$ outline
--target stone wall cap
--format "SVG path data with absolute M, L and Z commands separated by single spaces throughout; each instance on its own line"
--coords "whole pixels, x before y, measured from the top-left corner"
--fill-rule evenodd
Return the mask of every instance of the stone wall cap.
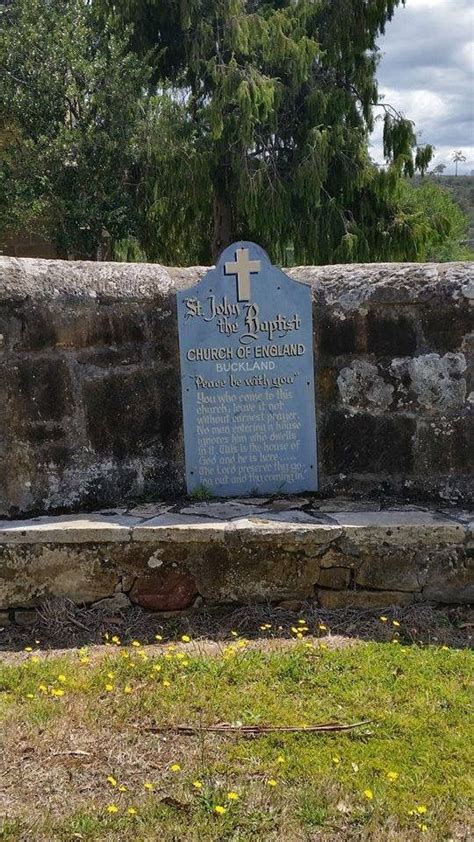
M 52 517 L 40 517 L 29 520 L 7 521 L 0 521 L 0 544 L 91 543 L 114 542 L 122 542 L 130 540 L 131 528 L 141 521 L 137 518 L 121 515 L 104 516 L 93 514 L 71 515 Z

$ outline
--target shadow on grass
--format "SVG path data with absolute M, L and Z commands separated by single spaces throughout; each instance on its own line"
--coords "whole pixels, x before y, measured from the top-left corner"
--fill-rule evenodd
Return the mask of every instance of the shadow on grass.
M 46 602 L 30 616 L 30 624 L 23 626 L 14 624 L 4 627 L 0 634 L 0 652 L 19 652 L 30 646 L 43 649 L 63 649 L 102 644 L 116 634 L 124 645 L 137 638 L 143 644 L 157 643 L 156 635 L 161 636 L 164 643 L 179 640 L 183 634 L 195 639 L 214 641 L 220 643 L 233 639 L 232 631 L 253 641 L 275 641 L 295 638 L 298 621 L 308 628 L 302 634 L 326 639 L 335 646 L 357 640 L 388 642 L 395 639 L 404 644 L 431 645 L 467 648 L 472 646 L 473 612 L 468 606 L 440 607 L 427 604 L 416 604 L 405 608 L 392 607 L 381 610 L 340 609 L 324 610 L 313 601 L 292 604 L 287 607 L 276 607 L 270 604 L 262 604 L 236 607 L 235 605 L 219 606 L 203 605 L 188 612 L 172 615 L 154 614 L 135 607 L 109 614 L 101 608 L 82 608 L 65 599 L 53 599 Z

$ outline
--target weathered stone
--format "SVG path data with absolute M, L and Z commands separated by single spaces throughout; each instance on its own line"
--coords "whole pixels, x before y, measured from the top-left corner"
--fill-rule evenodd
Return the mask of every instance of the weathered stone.
M 74 547 L 70 544 L 56 545 L 48 543 L 43 544 L 23 545 L 14 544 L 3 546 L 0 538 L 0 608 L 37 605 L 50 596 L 66 597 L 79 604 L 90 603 L 112 595 L 119 578 L 118 572 L 104 563 L 97 550 L 80 544 Z
M 39 621 L 39 617 L 38 613 L 34 610 L 22 609 L 15 611 L 14 617 L 15 621 L 18 625 L 25 626 L 30 626 L 35 624 Z
M 472 455 L 474 451 L 474 427 L 473 418 L 468 414 L 451 417 L 438 418 L 419 422 L 414 441 L 414 463 L 417 472 L 430 471 L 443 475 L 455 472 L 459 474 L 472 472 Z
M 102 599 L 94 603 L 92 607 L 99 610 L 103 613 L 111 615 L 115 614 L 118 611 L 122 611 L 128 609 L 131 605 L 131 601 L 125 593 L 121 592 L 116 592 L 114 596 Z
M 426 584 L 423 590 L 423 599 L 441 603 L 474 603 L 474 558 L 472 554 L 468 555 L 464 549 L 451 547 L 431 556 L 429 563 Z
M 4 628 L 9 625 L 10 625 L 11 621 L 10 619 L 9 612 L 7 611 L 0 611 L 0 628 Z
M 290 612 L 291 613 L 296 613 L 300 611 L 303 604 L 301 600 L 283 600 L 278 603 L 276 607 L 281 610 Z
M 429 354 L 412 358 L 402 359 L 397 358 L 392 361 L 390 369 L 396 379 L 404 384 L 408 397 L 405 402 L 410 404 L 415 402 L 424 409 L 443 411 L 456 410 L 463 407 L 466 397 L 466 381 L 464 375 L 466 368 L 466 360 L 464 354 L 454 354 L 450 353 L 441 357 L 437 354 Z
M 152 444 L 156 444 L 159 414 L 159 402 L 155 381 L 151 373 L 135 372 L 128 374 L 109 374 L 102 378 L 92 380 L 84 384 L 84 397 L 88 435 L 95 452 L 111 454 L 122 459 L 127 455 L 134 455 Z
M 346 498 L 336 498 L 320 501 L 313 503 L 313 509 L 318 511 L 327 513 L 340 512 L 354 512 L 361 511 L 365 512 L 374 511 L 380 511 L 381 507 L 380 502 L 368 500 L 353 500 Z
M 407 548 L 402 552 L 398 549 L 385 548 L 380 550 L 375 547 L 362 552 L 362 559 L 357 569 L 355 581 L 357 585 L 363 588 L 414 592 L 419 591 L 426 580 L 426 564 L 422 566 L 413 550 Z
M 353 555 L 348 554 L 332 547 L 320 556 L 320 564 L 321 568 L 338 568 L 343 567 L 351 569 L 358 562 L 359 552 L 355 551 Z
M 382 475 L 409 473 L 413 465 L 412 439 L 417 425 L 413 418 L 376 416 L 371 414 L 346 415 L 342 412 L 331 412 L 326 419 L 323 437 L 322 457 L 325 470 L 330 473 L 372 473 Z
M 320 572 L 318 583 L 320 587 L 338 590 L 346 588 L 349 584 L 351 576 L 351 573 L 349 569 L 341 567 L 333 567 L 329 568 L 322 568 Z
M 356 548 L 374 546 L 379 548 L 394 547 L 403 548 L 419 546 L 430 547 L 446 544 L 460 544 L 466 539 L 466 528 L 463 523 L 434 512 L 426 512 L 408 509 L 396 511 L 333 513 L 332 518 L 343 530 L 345 536 Z
M 379 373 L 378 367 L 365 360 L 354 360 L 350 366 L 341 370 L 337 382 L 342 403 L 358 409 L 372 408 L 376 410 L 385 410 L 390 406 L 393 397 L 394 387 L 385 381 Z
M 183 570 L 167 569 L 153 575 L 137 579 L 130 593 L 131 600 L 142 607 L 155 611 L 177 611 L 185 609 L 192 605 L 198 593 L 196 582 L 189 572 Z
M 381 308 L 370 310 L 367 319 L 368 341 L 366 350 L 370 353 L 383 356 L 391 356 L 403 354 L 409 355 L 415 353 L 417 348 L 417 337 L 416 324 L 413 317 L 391 312 L 388 316 Z
M 13 426 L 23 427 L 32 423 L 43 422 L 58 422 L 73 411 L 72 385 L 68 366 L 65 360 L 58 358 L 30 358 L 17 361 L 12 365 L 11 374 L 10 402 L 11 406 L 10 412 Z
M 389 607 L 390 605 L 399 606 L 405 606 L 411 604 L 414 600 L 413 594 L 394 591 L 375 591 L 353 590 L 342 591 L 318 589 L 317 596 L 321 606 L 327 609 L 345 608 L 368 609 L 376 609 Z
M 48 543 L 57 544 L 70 544 L 112 542 L 120 542 L 129 540 L 131 536 L 131 528 L 140 523 L 140 519 L 122 515 L 111 515 L 89 514 L 82 517 L 74 515 L 51 517 L 42 517 L 21 521 L 0 521 L 0 544 L 18 544 L 39 545 Z

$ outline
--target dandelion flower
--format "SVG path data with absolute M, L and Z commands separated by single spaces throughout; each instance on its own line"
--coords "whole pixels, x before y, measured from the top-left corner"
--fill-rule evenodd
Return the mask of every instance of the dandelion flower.
M 142 645 L 141 644 L 139 641 L 135 640 L 133 640 L 131 644 L 133 647 L 138 648 Z
M 109 683 L 108 682 L 105 686 L 105 690 L 108 692 L 110 692 L 114 690 L 114 685 Z
M 368 788 L 369 789 L 365 789 L 363 794 L 368 800 L 372 800 L 373 798 L 373 792 L 372 790 Z
M 295 636 L 296 636 L 297 639 L 303 639 L 303 635 L 302 633 L 298 631 Z
M 118 812 L 118 808 L 115 804 L 111 804 L 107 806 L 107 812 L 110 814 L 114 814 Z
M 154 789 L 154 785 L 152 782 L 146 781 L 143 785 L 145 790 L 149 791 L 153 791 Z
M 427 807 L 424 805 L 420 805 L 416 807 L 416 812 L 420 815 L 426 814 L 427 810 Z
M 34 649 L 30 646 L 28 646 L 24 648 L 24 651 L 27 652 L 32 652 L 33 650 Z
M 226 813 L 227 812 L 226 808 L 220 805 L 216 805 L 218 806 L 215 806 L 214 810 L 218 815 L 222 815 Z
M 340 757 L 336 756 L 333 756 L 332 759 L 333 761 L 336 765 L 340 763 Z
M 157 672 L 161 671 L 161 667 L 162 668 L 160 664 L 154 664 L 153 666 L 153 670 L 157 671 Z
M 47 686 L 43 684 L 40 684 L 38 687 L 39 691 L 43 693 L 47 693 Z
M 327 626 L 324 624 L 319 624 L 318 628 L 322 631 L 326 631 L 327 630 Z
M 234 791 L 231 791 L 227 793 L 227 796 L 228 800 L 234 801 L 238 800 L 239 796 L 238 793 Z
M 163 682 L 163 686 L 168 687 L 172 686 L 171 685 L 171 682 L 167 680 L 164 680 Z
M 114 635 L 111 639 L 114 644 L 119 645 L 120 645 L 121 641 L 119 637 L 116 635 Z
M 304 619 L 299 619 L 298 622 L 299 624 L 304 625 L 306 624 L 306 620 Z
M 163 639 L 162 635 L 158 634 L 157 635 L 156 633 L 155 638 L 158 641 L 162 641 Z
M 399 775 L 399 773 L 395 771 L 389 771 L 387 774 L 387 779 L 392 782 L 396 781 L 398 779 Z
M 187 660 L 183 660 L 181 663 L 182 666 L 185 667 L 189 666 L 189 661 Z
M 199 780 L 195 780 L 192 785 L 193 785 L 194 788 L 198 790 L 201 790 L 203 786 L 203 783 Z
M 393 620 L 392 623 L 393 626 L 398 627 L 400 626 L 400 622 L 396 620 Z
M 133 692 L 133 688 L 129 685 L 127 683 L 124 688 L 124 693 L 126 694 L 130 694 Z
M 113 672 L 109 672 L 108 671 L 107 676 L 109 679 L 113 679 L 115 677 L 115 673 Z
M 25 698 L 32 699 L 34 698 L 34 694 L 30 693 L 27 693 Z
M 273 779 L 268 779 L 267 781 L 267 785 L 271 787 L 276 787 L 278 784 L 277 780 Z
M 127 809 L 127 813 L 129 816 L 133 816 L 137 815 L 137 811 L 136 808 L 132 807 L 130 807 Z
M 122 793 L 127 791 L 127 787 L 124 785 L 122 784 L 118 786 L 118 791 Z
M 63 674 L 61 674 L 57 676 L 58 681 L 62 682 L 60 683 L 64 683 L 67 681 L 67 677 Z
M 234 630 L 231 630 L 230 634 L 234 637 L 238 637 L 238 632 Z
M 285 757 L 281 755 L 277 757 L 276 762 L 280 764 L 282 764 L 286 762 Z
M 191 641 L 191 640 L 190 636 L 185 634 L 186 635 L 182 635 L 181 638 L 182 642 L 187 643 Z
M 51 695 L 55 696 L 56 697 L 60 697 L 64 696 L 65 692 L 63 689 L 59 688 L 53 688 L 51 691 Z
M 180 764 L 176 763 L 175 763 L 170 766 L 171 771 L 177 773 L 175 772 L 179 772 L 181 769 L 181 768 Z
M 40 660 L 37 656 L 33 656 L 30 658 L 30 662 L 33 663 L 39 663 L 40 661 Z
M 115 777 L 113 775 L 109 775 L 106 779 L 109 784 L 113 787 L 114 787 L 117 785 L 117 781 Z
M 79 658 L 81 664 L 89 664 L 90 662 L 90 661 L 89 657 L 85 656 L 81 656 L 80 659 Z
M 423 833 L 427 831 L 428 830 L 428 826 L 426 824 L 422 823 L 420 824 L 418 824 L 418 826 L 421 832 Z

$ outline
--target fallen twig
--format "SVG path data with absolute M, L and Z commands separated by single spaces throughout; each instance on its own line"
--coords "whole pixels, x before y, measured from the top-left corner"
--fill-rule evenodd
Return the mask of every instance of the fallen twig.
M 176 733 L 186 735 L 195 735 L 202 731 L 221 734 L 238 734 L 244 736 L 257 736 L 275 733 L 321 733 L 346 731 L 370 724 L 374 720 L 367 720 L 349 724 L 344 724 L 333 722 L 309 726 L 277 726 L 255 725 L 232 725 L 228 723 L 219 723 L 215 725 L 207 726 L 176 725 L 147 727 L 141 730 L 151 733 Z

